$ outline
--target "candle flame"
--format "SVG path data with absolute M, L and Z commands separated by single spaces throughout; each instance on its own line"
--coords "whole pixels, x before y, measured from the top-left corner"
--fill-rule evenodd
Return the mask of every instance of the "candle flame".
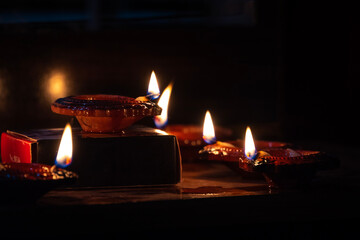
M 203 138 L 206 143 L 211 144 L 215 143 L 216 141 L 216 139 L 214 127 L 210 112 L 208 111 L 206 111 L 203 128 Z
M 254 158 L 256 155 L 256 150 L 255 145 L 252 134 L 250 128 L 251 127 L 247 127 L 245 137 L 245 154 L 248 159 L 254 159 Z
M 160 94 L 160 92 L 156 76 L 154 71 L 152 71 L 149 83 L 148 90 L 147 94 L 150 99 L 153 100 L 158 98 Z
M 162 94 L 158 102 L 158 104 L 162 109 L 161 115 L 155 116 L 154 121 L 155 124 L 157 128 L 164 128 L 167 123 L 168 119 L 168 107 L 171 94 L 173 85 L 171 82 L 166 88 Z
M 72 161 L 72 154 L 73 150 L 72 141 L 72 132 L 70 124 L 68 123 L 65 127 L 64 131 L 63 132 L 58 151 L 55 164 L 60 167 L 66 167 L 70 165 Z

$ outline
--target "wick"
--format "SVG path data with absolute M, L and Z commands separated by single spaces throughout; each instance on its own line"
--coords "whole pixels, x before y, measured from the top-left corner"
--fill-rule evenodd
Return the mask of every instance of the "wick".
M 203 136 L 203 141 L 204 139 L 205 143 L 210 144 L 208 145 L 214 144 L 218 142 L 215 137 L 210 139 L 207 138 Z
M 139 101 L 146 102 L 152 101 L 156 99 L 161 95 L 159 94 L 148 94 L 145 96 L 140 96 L 135 99 L 135 100 Z
M 159 98 L 160 94 L 158 93 L 149 93 L 151 94 L 147 94 L 145 97 L 151 100 L 155 100 L 155 99 Z
M 248 159 L 253 160 L 257 159 L 259 155 L 259 152 L 255 152 L 253 155 L 249 152 L 248 152 L 246 153 L 245 154 L 245 155 Z

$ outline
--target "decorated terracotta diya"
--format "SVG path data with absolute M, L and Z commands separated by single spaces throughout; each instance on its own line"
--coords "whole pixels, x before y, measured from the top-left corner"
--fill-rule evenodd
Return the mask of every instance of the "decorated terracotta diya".
M 271 188 L 284 188 L 298 186 L 308 184 L 314 176 L 318 170 L 324 170 L 338 167 L 339 162 L 338 159 L 331 157 L 324 153 L 317 151 L 297 150 L 289 148 L 291 144 L 280 142 L 255 141 L 255 144 L 259 150 L 251 159 L 245 153 L 243 146 L 244 141 L 239 140 L 232 142 L 218 142 L 212 145 L 205 146 L 200 152 L 200 155 L 207 160 L 219 161 L 229 164 L 233 169 L 237 169 L 246 176 L 264 176 L 266 180 Z
M 215 161 L 222 162 L 235 171 L 241 174 L 245 178 L 254 178 L 263 179 L 262 173 L 256 172 L 250 172 L 246 171 L 239 167 L 239 158 L 244 155 L 243 149 L 245 141 L 241 139 L 236 139 L 238 140 L 224 142 L 218 141 L 214 144 L 208 145 L 203 147 L 199 152 L 201 158 L 205 160 Z M 262 141 L 256 140 L 255 144 L 259 150 L 265 151 L 272 148 L 286 148 L 291 146 L 291 143 L 272 141 Z
M 304 150 L 296 150 L 288 148 L 284 149 L 272 148 L 265 151 L 259 151 L 253 159 L 249 159 L 243 153 L 239 159 L 239 168 L 249 172 L 261 172 L 264 176 L 270 187 L 286 188 L 296 186 L 303 186 L 309 184 L 312 179 L 318 170 L 324 170 L 338 167 L 339 163 L 338 159 L 331 157 L 323 152 Z
M 159 106 L 163 109 L 162 113 L 154 118 L 154 122 L 156 127 L 165 131 L 169 134 L 177 137 L 179 144 L 181 152 L 182 160 L 184 162 L 189 162 L 199 160 L 199 156 L 198 151 L 206 145 L 203 136 L 203 132 L 204 126 L 196 125 L 177 124 L 173 124 L 167 125 L 168 119 L 168 112 L 169 102 L 173 86 L 173 83 L 170 83 L 162 93 L 158 102 Z M 211 119 L 211 126 L 215 135 L 215 131 L 217 138 L 224 140 L 230 140 L 232 135 L 232 130 L 226 128 L 218 127 L 214 128 L 213 124 Z M 209 111 L 207 111 L 206 116 L 209 115 L 211 117 Z M 216 140 L 215 136 L 212 137 Z
M 193 125 L 168 125 L 164 130 L 169 134 L 176 136 L 179 142 L 182 158 L 183 161 L 194 161 L 199 159 L 199 151 L 207 144 L 203 139 L 203 128 L 199 126 Z M 232 135 L 232 130 L 226 128 L 220 127 L 215 127 L 215 132 L 218 139 L 222 140 L 226 140 L 231 139 Z
M 205 146 L 200 152 L 201 155 L 208 160 L 220 161 L 229 162 L 238 162 L 239 158 L 244 154 L 243 145 L 244 147 L 244 140 L 238 139 L 239 140 L 223 142 L 219 141 L 213 144 Z M 291 143 L 272 141 L 255 141 L 255 144 L 258 149 L 262 151 L 266 151 L 273 148 L 279 149 L 283 148 L 287 148 L 291 146 Z
M 115 95 L 110 95 L 98 94 L 96 95 L 86 95 L 72 96 L 58 99 L 52 104 L 51 108 L 53 112 L 64 115 L 75 116 L 80 124 L 82 131 L 98 133 L 119 132 L 145 117 L 150 116 L 155 116 L 161 114 L 161 109 L 157 104 L 150 101 L 145 101 L 145 98 L 141 98 L 141 100 L 123 96 Z
M 0 202 L 18 202 L 31 201 L 35 200 L 47 192 L 56 187 L 74 183 L 78 178 L 77 174 L 57 167 L 43 164 L 27 163 L 8 163 L 4 164 L 0 163 L 0 188 L 3 193 Z

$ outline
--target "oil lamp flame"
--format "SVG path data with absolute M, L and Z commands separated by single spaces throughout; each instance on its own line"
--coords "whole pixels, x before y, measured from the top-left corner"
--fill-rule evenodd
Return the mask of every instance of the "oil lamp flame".
M 256 150 L 252 134 L 250 128 L 251 127 L 247 127 L 245 137 L 245 154 L 248 159 L 254 159 L 256 155 Z
M 151 99 L 152 100 L 156 99 L 160 96 L 160 92 L 156 76 L 154 71 L 152 71 L 150 79 L 148 88 L 147 97 Z
M 166 88 L 162 94 L 158 102 L 158 104 L 162 109 L 161 115 L 155 116 L 154 121 L 155 124 L 157 128 L 164 128 L 167 123 L 168 119 L 168 107 L 171 94 L 173 85 L 171 82 Z
M 215 143 L 216 141 L 216 139 L 214 127 L 210 112 L 208 110 L 205 115 L 204 123 L 203 128 L 203 138 L 206 143 L 211 144 Z
M 72 132 L 70 124 L 68 123 L 65 128 L 61 139 L 59 147 L 57 156 L 56 158 L 55 165 L 59 167 L 66 167 L 70 165 L 72 161 L 72 154 L 73 150 L 72 141 Z

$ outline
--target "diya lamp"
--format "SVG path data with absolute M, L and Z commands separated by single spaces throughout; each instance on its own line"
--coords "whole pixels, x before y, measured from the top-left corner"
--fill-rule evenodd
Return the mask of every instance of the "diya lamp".
M 242 139 L 237 139 L 237 140 L 222 142 L 224 141 L 217 141 L 204 147 L 200 152 L 202 158 L 204 159 L 218 161 L 223 161 L 227 163 L 237 162 L 240 155 L 243 151 L 245 144 L 246 143 L 251 145 L 250 138 L 252 138 L 252 134 L 249 126 L 246 131 L 245 137 L 245 141 Z M 255 149 L 255 144 L 261 153 L 267 149 L 274 148 L 287 148 L 292 145 L 289 143 L 274 141 L 263 141 L 257 140 L 253 142 L 254 146 L 253 148 Z M 248 152 L 249 157 L 251 153 L 252 152 Z M 236 169 L 239 169 L 236 163 Z
M 62 169 L 71 164 L 72 154 L 72 143 L 71 128 L 69 124 L 67 124 L 64 130 L 63 136 L 60 143 L 58 153 L 55 161 L 55 165 L 50 165 L 38 163 L 18 163 L 16 162 L 0 163 L 0 187 L 5 195 L 1 197 L 0 202 L 26 202 L 33 201 L 40 197 L 47 192 L 56 187 L 75 183 L 79 176 L 73 172 Z
M 323 152 L 307 150 L 301 150 L 289 148 L 269 148 L 264 151 L 256 151 L 255 145 L 251 133 L 250 128 L 248 127 L 245 140 L 245 152 L 239 157 L 239 168 L 249 172 L 258 172 L 262 173 L 271 188 L 284 188 L 308 185 L 318 170 L 324 170 L 338 167 L 339 163 L 338 159 L 330 156 Z
M 2 194 L 0 202 L 12 203 L 17 202 L 29 202 L 34 201 L 49 191 L 60 186 L 66 186 L 75 182 L 78 177 L 76 173 L 54 166 L 37 163 L 0 163 L 0 186 Z
M 223 141 L 216 141 L 215 133 L 212 128 L 211 124 L 204 124 L 204 128 L 203 135 L 204 141 L 209 144 L 205 146 L 199 151 L 199 155 L 201 159 L 206 160 L 220 161 L 222 162 L 232 169 L 240 173 L 243 177 L 250 178 L 262 178 L 262 174 L 249 174 L 241 169 L 239 167 L 237 161 L 239 153 L 239 148 L 236 146 L 244 146 L 241 144 L 242 140 L 230 141 L 225 142 Z M 211 117 L 208 118 L 211 120 Z
M 152 71 L 147 95 L 135 98 L 117 95 L 98 94 L 71 96 L 57 99 L 51 106 L 52 111 L 58 114 L 71 116 L 75 116 L 79 123 L 83 131 L 95 133 L 112 133 L 119 132 L 145 117 L 159 115 L 161 112 L 161 108 L 155 103 L 151 101 L 158 98 L 160 92 L 157 83 L 154 71 Z
M 207 112 L 205 118 L 203 127 L 197 125 L 193 125 L 175 124 L 167 125 L 168 121 L 168 114 L 169 102 L 173 86 L 171 82 L 167 87 L 162 94 L 157 104 L 162 108 L 162 113 L 154 118 L 154 122 L 157 128 L 162 129 L 168 133 L 177 137 L 181 151 L 182 159 L 184 161 L 194 161 L 199 159 L 198 151 L 207 144 L 212 143 L 212 141 L 216 141 L 215 134 L 221 139 L 229 139 L 232 135 L 232 130 L 220 127 L 215 127 L 212 125 L 212 121 L 209 110 Z M 209 128 L 210 122 L 214 132 L 214 136 L 215 140 L 211 140 L 210 136 L 203 138 L 203 133 L 205 125 Z
M 338 167 L 339 163 L 338 159 L 330 156 L 323 152 L 306 150 L 293 149 L 289 144 L 278 142 L 260 142 L 261 150 L 256 150 L 256 142 L 253 138 L 249 126 L 246 131 L 244 146 L 242 147 L 234 145 L 231 143 L 225 143 L 218 142 L 215 144 L 204 147 L 200 152 L 201 156 L 209 160 L 213 160 L 228 163 L 232 163 L 232 166 L 237 166 L 240 172 L 258 175 L 260 174 L 264 176 L 270 188 L 285 188 L 299 186 L 303 186 L 310 183 L 318 170 L 324 170 Z

